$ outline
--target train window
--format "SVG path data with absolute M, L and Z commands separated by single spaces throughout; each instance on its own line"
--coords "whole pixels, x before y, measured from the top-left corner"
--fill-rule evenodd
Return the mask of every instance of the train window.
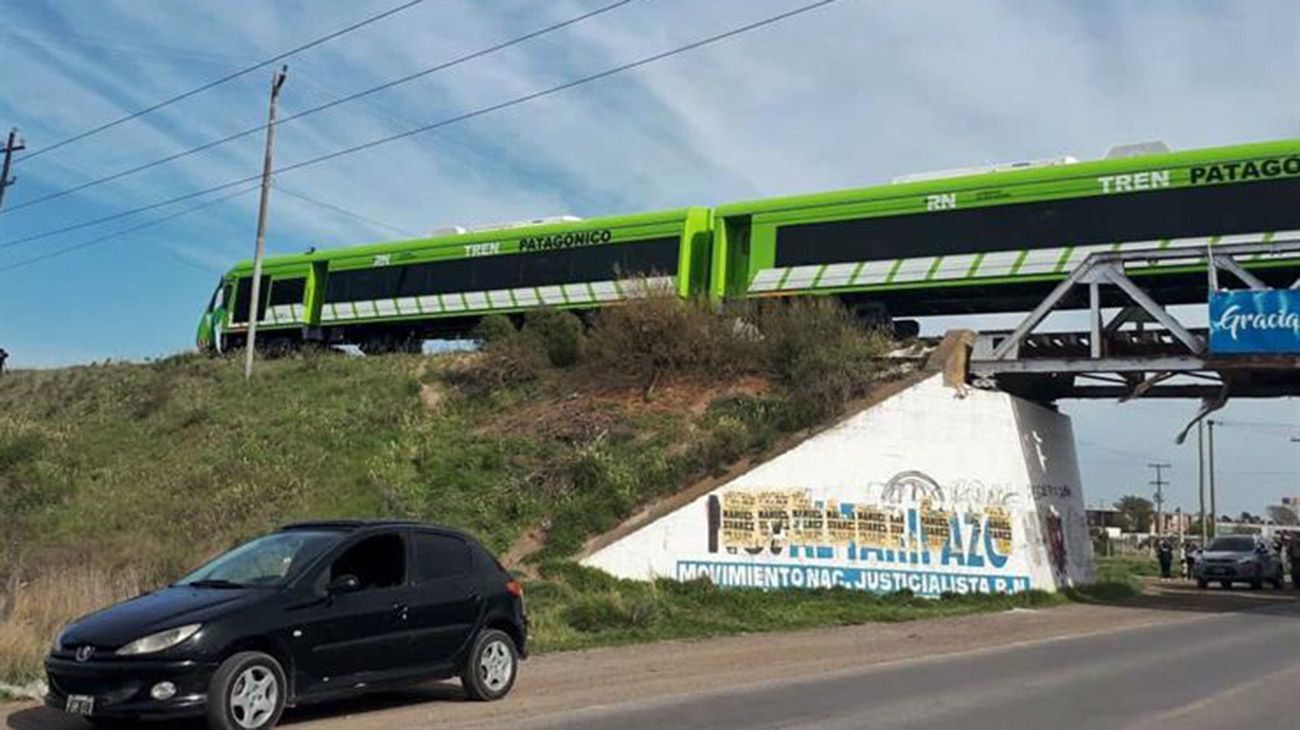
M 615 246 L 601 247 L 600 255 L 590 256 L 572 256 L 568 262 L 568 281 L 591 281 L 614 278 L 629 278 L 650 274 L 673 275 L 677 272 L 679 251 L 677 238 L 651 240 Z
M 237 323 L 247 323 L 249 319 L 249 312 L 252 293 L 251 292 L 252 277 L 241 277 L 238 281 L 236 289 L 236 299 L 232 322 Z M 270 286 L 270 276 L 264 275 L 261 279 L 261 285 L 259 291 L 259 305 L 257 310 L 259 322 L 263 317 L 267 306 Z
M 381 267 L 335 272 L 329 273 L 325 294 L 325 302 L 362 301 L 393 298 L 402 278 L 402 267 Z
M 483 287 L 476 286 L 476 259 L 459 259 L 447 261 L 417 264 L 404 267 L 404 274 L 396 296 L 419 296 L 446 292 L 473 291 Z
M 678 267 L 679 240 L 676 236 L 621 244 L 583 247 L 564 250 L 439 261 L 379 269 L 369 269 L 331 273 L 326 288 L 325 302 L 358 301 L 472 291 L 483 291 L 636 277 L 643 275 L 676 275 Z
M 1087 197 L 947 211 L 787 225 L 778 228 L 776 266 L 785 266 L 943 255 L 976 251 L 1045 248 L 1222 234 L 1285 230 L 1300 227 L 1300 216 L 1293 202 L 1300 194 L 1300 177 L 1220 186 L 1159 190 L 1120 195 Z
M 290 279 L 277 279 L 273 283 L 269 302 L 270 306 L 297 304 L 303 303 L 305 295 L 306 278 L 292 278 Z

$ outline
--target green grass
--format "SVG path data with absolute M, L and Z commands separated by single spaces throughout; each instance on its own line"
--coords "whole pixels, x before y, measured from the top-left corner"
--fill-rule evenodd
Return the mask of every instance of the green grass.
M 1062 593 L 1071 600 L 1082 602 L 1119 602 L 1133 598 L 1142 592 L 1141 577 L 1158 575 L 1158 567 L 1151 564 L 1150 560 L 1128 557 L 1097 557 L 1095 582 L 1091 584 L 1067 589 Z
M 162 584 L 219 551 L 292 520 L 340 517 L 401 517 L 437 522 L 468 530 L 500 554 L 529 530 L 545 525 L 547 540 L 537 559 L 552 563 L 570 558 L 587 539 L 618 524 L 641 505 L 772 447 L 782 436 L 833 415 L 878 377 L 872 358 L 890 344 L 826 303 L 754 313 L 761 338 L 699 304 L 654 297 L 598 316 L 589 331 L 566 313 L 531 316 L 521 334 L 499 320 L 483 354 L 432 358 L 408 355 L 360 358 L 318 353 L 260 362 L 253 382 L 244 382 L 239 361 L 182 355 L 142 364 L 116 363 L 6 374 L 0 381 L 0 587 L 24 582 L 14 614 L 0 625 L 0 680 L 34 676 L 51 634 L 61 622 L 127 593 L 130 586 Z M 736 392 L 730 386 L 738 377 L 759 383 L 754 392 Z M 817 352 L 806 353 L 808 332 L 819 332 Z M 122 594 L 95 590 L 96 585 L 122 585 Z M 539 583 L 542 594 L 564 581 Z
M 1157 560 L 1152 557 L 1114 556 L 1112 557 L 1098 557 L 1096 561 L 1098 581 L 1107 581 L 1111 580 L 1126 582 L 1141 577 L 1159 577 L 1159 566 Z
M 681 583 L 669 580 L 650 582 L 620 580 L 598 571 L 567 563 L 554 565 L 543 580 L 529 581 L 526 588 L 535 648 L 539 651 L 568 650 L 654 641 L 861 624 L 872 622 L 896 622 L 1009 610 L 1013 608 L 1038 608 L 1065 604 L 1065 596 L 1036 591 L 1005 595 L 947 595 L 939 599 L 916 597 L 907 592 L 879 595 L 846 589 L 766 591 L 754 589 L 721 589 L 704 580 Z
M 501 321 L 484 354 L 433 358 L 408 355 L 361 358 L 317 354 L 260 362 L 253 383 L 243 381 L 240 361 L 184 355 L 146 364 L 109 364 L 11 373 L 0 379 L 0 591 L 15 570 L 26 585 L 10 618 L 0 623 L 0 682 L 34 679 L 53 631 L 76 615 L 174 578 L 212 554 L 291 520 L 339 517 L 402 517 L 443 523 L 471 531 L 499 554 L 534 527 L 546 527 L 546 544 L 534 558 L 544 575 L 526 586 L 537 648 L 544 651 L 654 640 L 935 617 L 1059 603 L 1067 599 L 1042 593 L 921 599 L 904 594 L 880 596 L 844 590 L 774 592 L 720 589 L 704 583 L 619 581 L 571 562 L 585 540 L 617 525 L 641 505 L 773 448 L 791 433 L 835 415 L 879 376 L 872 358 L 889 344 L 824 304 L 755 312 L 760 337 L 705 309 L 668 299 L 621 307 L 587 333 L 557 315 L 538 318 L 519 336 Z M 1121 588 L 1097 588 L 1079 600 L 1112 600 Z

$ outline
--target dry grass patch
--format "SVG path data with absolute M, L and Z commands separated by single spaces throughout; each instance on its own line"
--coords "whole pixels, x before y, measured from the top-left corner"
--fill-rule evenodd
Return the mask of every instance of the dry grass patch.
M 109 570 L 95 567 L 81 566 L 46 572 L 19 588 L 12 598 L 13 611 L 8 619 L 0 623 L 0 677 L 23 680 L 37 679 L 42 675 L 42 661 L 58 631 L 72 620 L 120 601 L 140 594 L 151 587 L 143 573 L 134 569 Z

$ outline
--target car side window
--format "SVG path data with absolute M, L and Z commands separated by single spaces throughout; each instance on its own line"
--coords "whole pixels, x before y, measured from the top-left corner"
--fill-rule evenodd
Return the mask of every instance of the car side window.
M 399 533 L 379 535 L 367 538 L 348 549 L 331 564 L 326 581 L 327 585 L 343 575 L 357 576 L 361 591 L 402 585 L 406 577 L 406 556 L 403 538 Z
M 433 533 L 414 533 L 413 540 L 415 558 L 414 573 L 416 582 L 426 582 L 468 573 L 470 568 L 470 554 L 467 544 L 462 540 L 452 536 Z

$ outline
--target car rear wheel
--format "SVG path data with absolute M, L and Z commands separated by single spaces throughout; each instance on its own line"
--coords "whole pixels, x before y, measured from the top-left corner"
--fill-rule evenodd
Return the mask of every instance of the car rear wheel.
M 260 652 L 242 652 L 232 656 L 220 665 L 209 684 L 208 718 L 210 726 L 216 730 L 266 730 L 275 726 L 283 711 L 287 686 L 283 669 L 275 658 Z
M 491 701 L 501 699 L 512 689 L 517 673 L 517 654 L 513 639 L 504 632 L 494 629 L 487 629 L 478 634 L 461 675 L 462 684 L 468 698 L 477 701 Z

